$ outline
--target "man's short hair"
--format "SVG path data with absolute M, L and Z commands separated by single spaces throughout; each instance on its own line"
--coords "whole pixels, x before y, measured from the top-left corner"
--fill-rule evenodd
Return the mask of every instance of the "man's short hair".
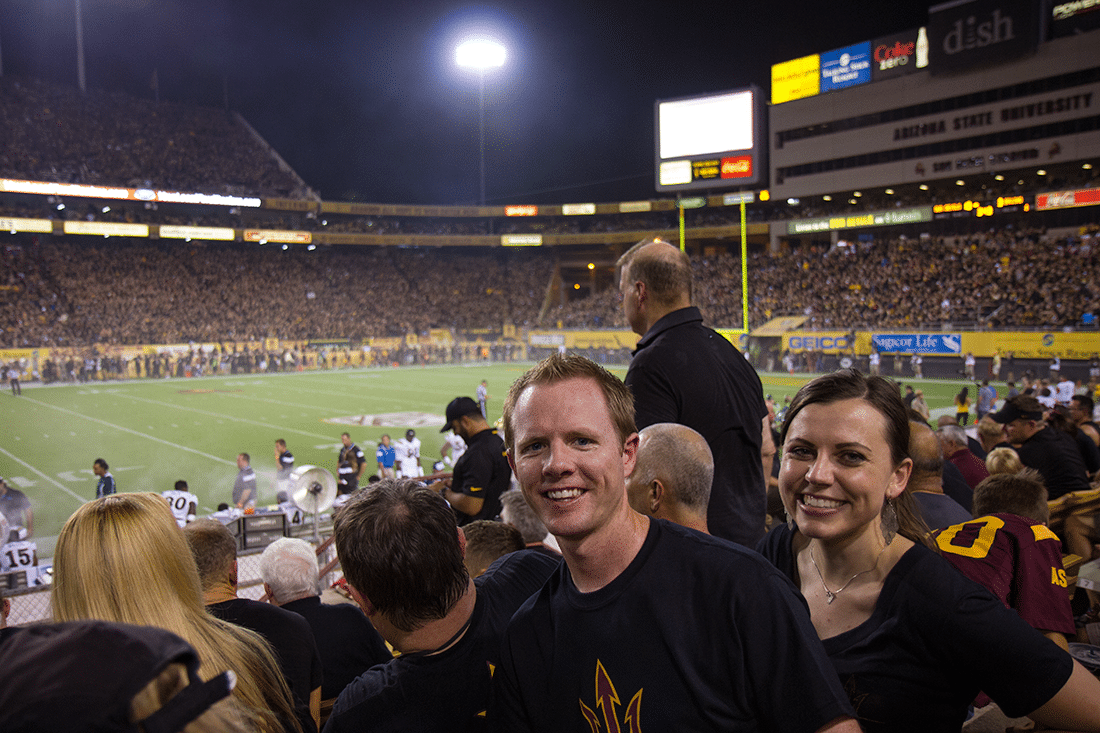
M 105 470 L 109 470 L 109 466 L 105 460 L 101 458 L 96 458 L 92 464 L 100 467 Z
M 275 440 L 276 445 L 281 447 L 286 448 L 286 442 L 285 440 L 280 438 Z
M 1004 440 L 1004 431 L 1003 426 L 988 415 L 984 415 L 979 421 L 977 425 L 977 431 L 980 437 L 984 437 L 988 440 Z
M 342 434 L 341 432 L 341 437 L 348 437 L 350 440 L 350 434 L 347 432 L 343 432 Z
M 279 605 L 302 598 L 319 595 L 318 581 L 319 571 L 316 553 L 310 543 L 298 538 L 280 538 L 265 548 L 260 557 L 260 574 L 263 581 L 270 587 L 273 600 Z
M 250 455 L 247 453 L 241 452 L 239 456 L 244 459 L 246 463 L 250 463 Z
M 1095 408 L 1095 401 L 1089 394 L 1075 394 L 1071 399 L 1072 402 L 1077 402 L 1080 408 L 1085 414 L 1088 420 L 1092 420 L 1093 412 Z
M 620 271 L 626 270 L 628 279 L 633 282 L 640 281 L 645 284 L 650 295 L 659 305 L 672 305 L 685 296 L 690 301 L 692 297 L 692 273 L 690 260 L 687 254 L 670 244 L 658 238 L 649 238 L 636 243 L 620 257 L 616 264 Z M 640 252 L 644 247 L 658 242 L 667 245 L 671 251 L 655 254 L 655 250 Z
M 649 485 L 658 478 L 677 502 L 696 512 L 706 513 L 713 481 L 714 468 L 713 455 L 704 438 L 690 427 L 674 423 L 658 423 L 641 430 L 644 440 L 639 447 L 631 483 L 637 485 Z
M 913 462 L 912 474 L 913 478 L 927 478 L 934 477 L 938 479 L 942 477 L 944 459 L 941 445 L 931 427 L 922 418 L 918 420 L 910 420 L 910 433 L 909 456 Z
M 585 378 L 594 380 L 605 398 L 611 419 L 616 428 L 621 449 L 628 436 L 636 432 L 633 398 L 628 387 L 619 379 L 597 364 L 586 358 L 571 354 L 564 355 L 555 353 L 541 361 L 512 384 L 504 404 L 503 417 L 504 439 L 509 452 L 515 450 L 513 416 L 516 404 L 524 391 L 533 385 L 549 385 L 576 378 Z
M 973 513 L 976 518 L 995 513 L 1009 513 L 1019 515 L 1040 523 L 1045 524 L 1049 521 L 1048 493 L 1040 474 L 1033 469 L 1026 469 L 1014 474 L 994 474 L 982 480 L 975 488 L 973 494 Z
M 444 499 L 415 480 L 390 478 L 374 483 L 369 491 L 356 492 L 336 514 L 334 532 L 337 551 L 347 581 L 397 628 L 408 633 L 428 622 L 444 618 L 466 591 L 470 579 L 462 558 L 454 513 Z
M 968 438 L 965 429 L 957 425 L 945 425 L 938 430 L 938 433 L 949 442 L 962 446 L 968 446 Z
M 478 520 L 468 523 L 462 528 L 466 538 L 465 564 L 472 577 L 476 577 L 482 573 L 496 560 L 510 553 L 525 549 L 525 545 L 521 533 L 512 525 L 493 520 Z
M 502 494 L 500 498 L 502 509 L 501 513 L 502 517 L 507 513 L 508 519 L 507 523 L 515 527 L 520 533 L 524 542 L 528 544 L 540 542 L 545 539 L 548 532 L 546 527 L 527 503 L 520 489 L 510 489 Z
M 237 557 L 237 547 L 236 540 L 227 528 L 217 520 L 202 518 L 190 523 L 182 530 L 190 548 L 198 570 L 203 590 L 208 590 L 217 584 L 228 580 L 233 564 Z
M 188 484 L 186 480 L 177 480 L 174 485 L 174 490 L 181 491 L 188 491 Z

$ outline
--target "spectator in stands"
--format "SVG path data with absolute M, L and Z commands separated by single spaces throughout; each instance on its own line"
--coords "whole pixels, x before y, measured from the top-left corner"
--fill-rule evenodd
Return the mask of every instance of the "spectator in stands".
M 292 698 L 269 646 L 261 636 L 208 615 L 202 604 L 202 588 L 192 555 L 163 498 L 153 493 L 129 493 L 106 497 L 83 505 L 70 517 L 58 537 L 54 559 L 54 579 L 51 597 L 54 621 L 92 619 L 161 627 L 187 640 L 199 654 L 201 676 L 207 680 L 229 669 L 235 672 L 238 679 L 233 694 L 255 718 L 260 729 L 268 733 L 302 730 L 295 717 Z
M 1069 406 L 1069 415 L 1073 423 L 1100 447 L 1100 427 L 1093 419 L 1093 412 L 1095 408 L 1095 402 L 1091 396 L 1086 393 L 1074 395 Z
M 245 732 L 256 728 L 246 710 L 231 696 L 235 678 L 229 670 L 204 683 L 199 675 L 200 660 L 192 646 L 173 633 L 155 627 L 92 621 L 32 625 L 19 634 L 19 642 L 0 647 L 0 669 L 19 672 L 8 674 L 0 691 L 0 729 L 25 733 L 79 733 L 85 731 L 178 731 L 185 733 Z
M 830 657 L 854 702 L 865 733 L 960 729 L 973 698 L 984 689 L 1010 717 L 1025 714 L 1043 724 L 1060 729 L 1100 731 L 1100 681 L 1034 630 L 985 589 L 959 573 L 928 547 L 927 528 L 912 512 L 912 498 L 905 491 L 913 464 L 908 455 L 910 423 L 895 385 L 848 370 L 818 378 L 802 387 L 793 401 L 783 435 L 784 461 L 779 480 L 795 528 L 780 524 L 760 545 L 761 553 L 799 586 Z
M 923 390 L 917 390 L 911 404 L 911 408 L 921 415 L 921 416 L 926 423 L 930 418 L 930 409 L 925 400 Z
M 673 423 L 657 423 L 640 430 L 638 451 L 634 469 L 626 481 L 628 502 L 633 509 L 642 514 L 667 520 L 707 534 L 707 510 L 714 470 L 712 454 L 704 438 L 696 431 L 686 426 Z
M 507 631 L 501 665 L 495 671 L 491 731 L 585 730 L 595 725 L 600 707 L 608 708 L 610 689 L 629 690 L 627 717 L 655 730 L 712 729 L 737 720 L 742 727 L 783 730 L 858 730 L 838 680 L 829 673 L 822 648 L 813 640 L 803 604 L 754 553 L 734 544 L 633 512 L 626 499 L 625 477 L 634 469 L 637 440 L 633 417 L 633 396 L 621 381 L 592 362 L 577 356 L 554 355 L 541 362 L 512 385 L 502 413 L 511 464 L 526 498 L 559 541 L 565 558 L 552 578 L 512 619 Z M 782 701 L 796 690 L 801 702 L 795 707 Z M 745 459 L 759 465 L 758 454 Z
M 974 455 L 984 460 L 986 453 L 981 444 L 977 439 L 971 437 L 965 432 L 967 439 L 967 446 Z M 942 428 L 946 426 L 955 426 L 959 425 L 956 417 L 949 415 L 943 415 L 938 417 L 936 423 L 938 428 Z
M 525 544 L 519 530 L 509 524 L 493 520 L 476 520 L 463 526 L 463 531 L 466 538 L 466 548 L 464 563 L 471 578 L 479 578 L 498 559 L 510 553 L 525 549 Z
M 978 440 L 982 447 L 986 452 L 988 461 L 988 454 L 995 449 L 999 447 L 1011 447 L 1006 439 L 1003 425 L 995 421 L 989 414 L 979 420 L 977 427 Z
M 1050 499 L 1055 499 L 1067 493 L 1089 489 L 1085 467 L 1075 441 L 1063 432 L 1048 427 L 1043 421 L 1043 410 L 1036 398 L 1026 395 L 1020 395 L 1007 400 L 1004 406 L 992 416 L 995 421 L 1004 425 L 1008 440 L 1015 446 L 1020 459 L 1024 466 L 1038 470 L 1042 476 Z
M 961 503 L 946 495 L 944 487 L 944 455 L 941 442 L 927 423 L 911 421 L 910 428 L 909 455 L 914 463 L 908 489 L 915 500 L 925 524 L 932 529 L 942 528 L 971 518 L 971 514 Z
M 522 603 L 546 581 L 558 562 L 537 552 L 516 552 L 474 582 L 463 563 L 465 540 L 449 505 L 437 494 L 411 479 L 385 479 L 352 496 L 335 518 L 335 544 L 352 596 L 384 637 L 401 656 L 365 672 L 340 694 L 325 729 L 329 733 L 367 729 L 433 731 L 471 730 L 488 703 L 492 667 L 500 664 L 500 642 L 505 624 Z
M 502 508 L 501 513 L 501 521 L 516 527 L 520 532 L 527 548 L 543 551 L 553 556 L 560 557 L 560 552 L 555 538 L 547 530 L 545 526 L 527 503 L 519 489 L 511 489 L 501 495 Z
M 986 459 L 986 466 L 990 475 L 1009 474 L 1015 474 L 1021 471 L 1025 468 L 1014 448 L 1002 446 L 992 449 Z
M 372 666 L 389 661 L 392 657 L 383 640 L 358 607 L 347 604 L 330 605 L 322 603 L 319 590 L 319 571 L 316 553 L 310 544 L 298 538 L 280 538 L 266 548 L 260 558 L 260 573 L 265 589 L 273 604 L 302 616 L 309 624 L 316 642 L 323 670 L 322 699 L 331 701 L 353 680 Z
M 965 574 L 991 591 L 1006 607 L 1014 609 L 1020 617 L 1064 649 L 1069 650 L 1065 635 L 1075 635 L 1075 629 L 1062 561 L 1061 540 L 1045 526 L 1049 516 L 1046 490 L 1038 473 L 1029 468 L 1017 474 L 997 474 L 986 479 L 975 489 L 974 506 L 975 521 L 964 521 L 937 534 L 937 543 L 944 557 Z
M 956 425 L 946 425 L 937 432 L 943 451 L 943 455 L 960 470 L 967 484 L 972 490 L 985 478 L 989 475 L 983 460 L 974 455 L 968 448 L 968 436 L 962 428 Z
M 1069 408 L 1060 404 L 1045 414 L 1044 419 L 1048 427 L 1059 431 L 1069 436 L 1075 443 L 1085 466 L 1089 482 L 1095 481 L 1100 475 L 1100 448 L 1071 420 Z
M 188 524 L 183 532 L 195 561 L 202 586 L 202 599 L 211 614 L 223 620 L 259 633 L 272 645 L 284 676 L 294 697 L 297 716 L 305 731 L 319 728 L 322 677 L 321 662 L 310 626 L 301 616 L 268 604 L 238 597 L 238 570 L 236 540 L 226 526 L 215 520 L 204 518 Z

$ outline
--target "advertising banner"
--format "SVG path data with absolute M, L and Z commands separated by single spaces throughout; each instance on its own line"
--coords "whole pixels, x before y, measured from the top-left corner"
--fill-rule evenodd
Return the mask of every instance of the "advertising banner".
M 540 246 L 543 242 L 541 234 L 510 234 L 508 235 L 501 235 L 501 242 L 502 246 Z
M 849 333 L 842 331 L 792 331 L 783 336 L 783 348 L 793 352 L 816 351 L 833 354 L 850 350 L 853 344 L 849 337 Z
M 971 0 L 967 2 L 946 3 L 929 9 L 929 34 L 930 71 L 934 74 L 952 73 L 978 66 L 998 64 L 1021 57 L 1034 51 L 1038 43 L 1040 12 L 1039 5 L 1028 0 Z
M 913 29 L 906 32 L 884 36 L 871 42 L 871 75 L 874 82 L 908 74 L 927 67 L 927 54 L 922 55 L 923 66 L 918 65 L 917 45 L 919 30 Z
M 188 226 L 163 225 L 159 226 L 159 236 L 163 239 L 196 239 L 216 241 L 233 241 L 235 237 L 235 230 L 230 228 Z
M 821 54 L 820 61 L 821 83 L 820 92 L 827 92 L 866 83 L 871 80 L 871 42 L 863 42 Z
M 817 95 L 820 91 L 820 57 L 818 53 L 771 66 L 771 104 L 778 104 L 798 99 Z
M 871 341 L 876 350 L 882 353 L 958 354 L 962 353 L 961 334 L 871 334 Z
M 1041 210 L 1087 206 L 1100 204 L 1100 188 L 1067 191 L 1051 192 L 1036 195 L 1036 209 Z
M 307 244 L 312 241 L 312 236 L 310 232 L 279 230 L 259 230 L 249 229 L 244 231 L 243 236 L 244 241 L 257 242 L 290 243 L 298 243 Z
M 0 217 L 0 231 L 21 232 L 52 233 L 53 221 L 46 219 L 10 218 Z
M 812 219 L 788 222 L 788 234 L 801 234 L 837 230 L 927 222 L 932 220 L 932 210 L 930 206 L 912 208 L 841 216 L 819 219 Z
M 109 236 L 146 237 L 149 235 L 149 226 L 144 224 L 131 224 L 107 222 L 68 221 L 64 223 L 64 234 L 75 234 Z
M 1042 358 L 1047 359 L 1057 356 L 1066 359 L 1091 359 L 1094 354 L 1100 353 L 1100 334 L 1076 332 L 1001 332 L 967 333 L 962 334 L 963 353 L 971 352 L 978 356 L 991 356 L 994 352 L 999 350 L 1002 356 L 1010 352 L 1017 358 Z

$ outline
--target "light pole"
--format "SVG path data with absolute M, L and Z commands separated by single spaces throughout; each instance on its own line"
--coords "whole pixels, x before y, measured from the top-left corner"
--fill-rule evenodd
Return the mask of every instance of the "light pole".
M 78 85 L 82 94 L 86 94 L 84 44 L 81 0 L 74 0 L 76 37 L 77 43 L 77 59 Z
M 503 66 L 506 56 L 506 48 L 494 40 L 486 38 L 475 38 L 465 41 L 456 48 L 456 62 L 459 66 L 477 69 L 479 82 L 479 128 L 480 192 L 479 204 L 485 206 L 485 148 L 484 115 L 484 77 L 486 69 Z

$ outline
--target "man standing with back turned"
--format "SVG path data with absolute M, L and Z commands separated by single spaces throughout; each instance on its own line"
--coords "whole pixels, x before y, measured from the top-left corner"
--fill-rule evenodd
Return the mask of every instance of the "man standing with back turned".
M 621 268 L 620 289 L 627 322 L 641 337 L 625 380 L 633 394 L 638 428 L 662 422 L 682 423 L 703 435 L 712 451 L 715 470 L 708 510 L 708 526 L 712 534 L 752 548 L 763 535 L 766 504 L 765 483 L 761 461 L 762 421 L 767 412 L 763 399 L 761 381 L 742 353 L 725 338 L 702 324 L 702 313 L 692 305 L 692 273 L 688 256 L 663 240 L 644 240 L 627 251 L 616 264 Z

